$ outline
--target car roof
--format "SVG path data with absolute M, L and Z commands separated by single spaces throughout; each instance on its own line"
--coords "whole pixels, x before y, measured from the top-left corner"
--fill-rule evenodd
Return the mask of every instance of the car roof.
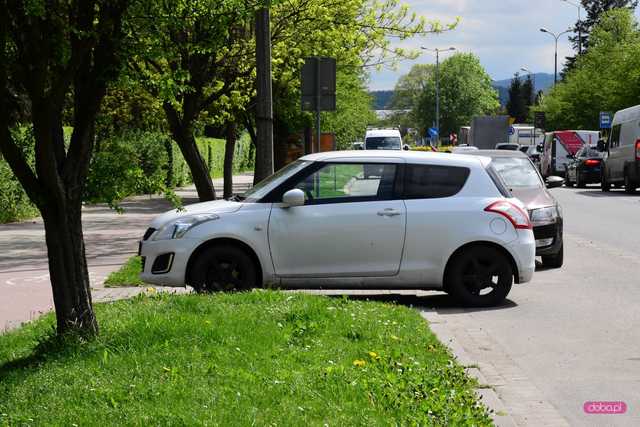
M 478 150 L 471 152 L 460 152 L 461 155 L 467 155 L 483 156 L 493 158 L 499 158 L 497 157 L 506 158 L 512 157 L 519 158 L 529 158 L 526 154 L 521 151 L 517 150 Z
M 397 129 L 368 129 L 366 132 L 366 137 L 387 136 L 399 136 L 401 132 Z
M 407 163 L 423 163 L 452 166 L 477 167 L 488 164 L 491 160 L 487 158 L 483 160 L 479 155 L 475 157 L 460 154 L 431 152 L 392 150 L 347 150 L 343 151 L 326 152 L 310 154 L 300 158 L 300 160 L 309 161 L 318 161 L 333 162 L 343 160 L 356 161 L 359 159 L 399 159 L 403 160 Z M 480 150 L 473 152 L 477 154 Z

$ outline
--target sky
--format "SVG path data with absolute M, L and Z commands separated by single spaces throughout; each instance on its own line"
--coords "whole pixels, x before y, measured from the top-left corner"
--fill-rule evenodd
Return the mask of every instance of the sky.
M 422 46 L 433 48 L 455 47 L 458 51 L 475 53 L 491 77 L 495 80 L 510 78 L 524 66 L 534 72 L 554 73 L 554 40 L 552 36 L 538 31 L 542 26 L 558 34 L 573 26 L 577 18 L 577 8 L 561 0 L 403 0 L 413 11 L 429 20 L 437 20 L 443 23 L 455 22 L 457 16 L 462 20 L 454 30 L 443 33 L 417 37 L 395 45 L 418 50 Z M 435 63 L 435 53 L 424 52 L 417 60 L 400 62 L 395 70 L 386 68 L 380 71 L 371 70 L 369 86 L 371 90 L 393 89 L 398 77 L 407 73 L 414 63 Z M 571 47 L 566 34 L 560 38 L 558 45 L 558 71 L 562 69 L 564 58 L 572 53 Z M 450 53 L 441 53 L 441 60 L 445 58 Z M 635 14 L 640 17 L 640 7 Z M 586 14 L 582 9 L 582 17 Z

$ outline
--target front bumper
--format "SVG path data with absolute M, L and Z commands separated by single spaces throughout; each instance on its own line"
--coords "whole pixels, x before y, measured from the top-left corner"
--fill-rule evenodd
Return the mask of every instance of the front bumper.
M 555 223 L 539 226 L 534 226 L 533 230 L 536 242 L 536 255 L 541 256 L 554 255 L 558 253 L 562 247 L 563 243 L 563 221 L 560 217 Z
M 190 256 L 200 243 L 198 239 L 191 239 L 183 237 L 179 239 L 163 240 L 158 241 L 146 240 L 140 242 L 139 250 L 139 254 L 143 259 L 143 270 L 140 275 L 141 280 L 147 283 L 164 286 L 185 286 L 186 280 L 186 268 Z M 158 268 L 158 266 L 165 267 L 167 268 Z M 155 268 L 156 272 L 151 271 Z

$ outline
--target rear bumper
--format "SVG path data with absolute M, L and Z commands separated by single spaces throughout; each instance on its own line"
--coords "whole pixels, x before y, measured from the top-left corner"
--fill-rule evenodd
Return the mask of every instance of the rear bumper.
M 556 223 L 547 225 L 534 227 L 533 231 L 537 243 L 536 248 L 536 255 L 541 256 L 554 255 L 558 253 L 562 247 L 563 243 L 563 221 L 561 217 Z M 552 239 L 550 244 L 545 244 L 541 246 L 539 245 L 548 239 Z
M 587 183 L 600 183 L 601 181 L 601 169 L 599 168 L 596 170 L 590 169 L 586 169 L 577 171 L 580 175 L 582 182 Z
M 519 229 L 518 234 L 519 238 L 507 246 L 516 263 L 518 271 L 517 283 L 525 283 L 531 280 L 535 271 L 535 242 L 532 230 L 525 230 Z

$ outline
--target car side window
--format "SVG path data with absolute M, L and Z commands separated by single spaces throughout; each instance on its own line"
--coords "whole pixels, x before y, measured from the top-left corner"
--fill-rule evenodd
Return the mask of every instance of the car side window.
M 449 166 L 408 164 L 405 169 L 404 194 L 404 199 L 420 199 L 441 198 L 450 197 L 458 193 L 464 186 L 470 173 L 469 168 Z
M 618 147 L 620 144 L 621 124 L 620 124 L 613 126 L 610 138 L 610 147 Z
M 368 164 L 346 163 L 327 163 L 319 169 L 301 180 L 293 187 L 304 191 L 306 198 L 305 204 L 319 204 L 353 202 L 362 201 L 389 200 L 393 198 L 395 177 L 397 168 L 395 164 Z

